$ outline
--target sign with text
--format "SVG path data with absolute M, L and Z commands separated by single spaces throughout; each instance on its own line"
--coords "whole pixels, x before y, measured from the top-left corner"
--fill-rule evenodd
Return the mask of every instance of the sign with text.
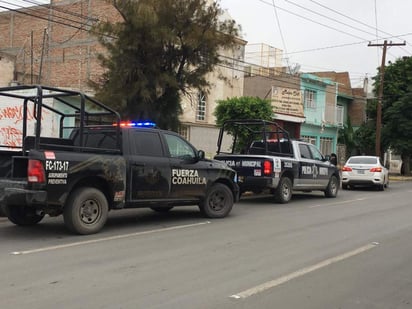
M 299 117 L 304 117 L 303 102 L 302 94 L 301 90 L 297 89 L 289 88 L 278 87 L 272 86 L 272 92 L 271 101 L 274 113 L 284 114 Z

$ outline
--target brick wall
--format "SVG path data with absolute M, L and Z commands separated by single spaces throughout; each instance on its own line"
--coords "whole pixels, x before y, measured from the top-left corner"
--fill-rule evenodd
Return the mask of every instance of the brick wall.
M 352 89 L 353 93 L 353 97 L 354 97 L 352 104 L 349 105 L 349 109 L 348 112 L 350 116 L 352 126 L 358 127 L 359 126 L 365 122 L 366 118 L 366 96 L 364 91 L 363 88 L 354 88 Z
M 118 20 L 120 17 L 115 9 L 104 0 L 53 0 L 51 9 L 46 5 L 22 9 L 21 13 L 15 12 L 0 12 L 0 50 L 16 56 L 16 71 L 18 81 L 22 83 L 38 83 L 40 70 L 41 74 L 40 83 L 50 86 L 76 88 L 85 91 L 89 91 L 88 80 L 96 80 L 104 72 L 97 58 L 97 54 L 104 51 L 94 36 L 87 31 L 96 20 Z

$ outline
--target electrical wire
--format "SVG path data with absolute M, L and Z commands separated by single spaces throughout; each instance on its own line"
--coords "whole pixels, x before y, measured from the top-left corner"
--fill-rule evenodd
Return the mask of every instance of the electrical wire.
M 313 0 L 309 0 L 312 2 L 319 6 L 320 6 L 325 9 L 333 12 L 348 19 L 364 26 L 368 27 L 368 28 L 376 31 L 376 37 L 379 38 L 378 32 L 380 32 L 384 34 L 393 38 L 398 38 L 403 40 L 402 36 L 397 36 L 379 29 L 377 27 L 377 23 L 376 16 L 377 18 L 376 4 L 376 0 L 375 3 L 375 21 L 376 26 L 374 27 L 352 17 L 342 13 L 327 6 L 320 3 L 320 2 Z M 410 46 L 412 45 L 408 43 L 409 47 Z M 408 51 L 407 52 L 410 54 Z
M 358 39 L 366 41 L 371 41 L 366 39 L 350 33 L 336 28 L 325 24 L 314 20 L 291 11 L 277 6 L 277 8 L 290 14 L 306 20 L 311 22 L 325 27 L 338 32 L 351 36 Z M 267 5 L 272 6 L 274 6 L 270 2 L 263 0 L 257 0 Z M 311 11 L 313 11 L 304 7 L 294 3 L 292 1 L 284 0 L 290 3 L 292 3 L 298 6 L 307 10 Z M 330 19 L 330 18 L 322 14 L 315 12 L 315 13 L 324 17 Z M 348 25 L 346 24 L 336 20 L 333 20 L 341 24 Z M 389 52 L 388 52 L 392 57 L 396 58 L 397 57 Z M 361 30 L 359 31 L 364 31 L 357 28 L 355 28 Z
M 359 42 L 355 42 L 357 43 L 352 43 L 319 48 L 311 49 L 311 50 L 292 52 L 291 52 L 286 55 L 300 53 L 317 51 L 331 48 L 347 46 L 351 45 L 360 44 Z M 56 20 L 51 20 L 51 22 L 59 24 L 73 28 L 78 30 L 79 31 L 90 31 L 89 27 L 82 27 L 86 25 L 82 23 L 81 26 L 78 26 L 61 22 Z M 22 12 L 21 10 L 16 10 L 9 8 L 1 6 L 0 7 L 10 10 L 14 12 L 19 13 L 38 18 L 45 20 L 50 21 L 49 19 L 35 14 L 31 14 L 26 12 Z M 117 37 L 101 33 L 95 32 L 95 34 L 100 35 L 102 35 L 112 39 L 117 39 Z M 22 0 L 24 1 L 32 3 L 39 3 L 34 1 L 26 0 Z M 264 1 L 267 4 L 271 5 L 271 4 Z M 2 0 L 0 0 L 0 2 L 5 2 Z M 98 21 L 100 20 L 98 19 L 94 19 Z M 59 42 L 60 45 L 63 42 Z M 66 39 L 63 43 L 67 41 Z M 54 11 L 55 7 L 53 7 Z M 368 41 L 364 41 L 362 42 L 366 42 Z M 263 0 L 258 0 L 261 1 Z
M 37 18 L 49 21 L 49 19 L 41 16 L 40 15 L 32 14 L 18 10 L 7 7 L 1 6 L 0 4 L 0 8 L 3 8 L 7 10 Z M 51 22 L 74 28 L 80 31 L 91 31 L 81 27 L 77 26 L 61 22 L 62 21 L 51 20 Z M 296 86 L 300 85 L 301 84 L 297 83 L 290 82 L 289 84 Z M 117 37 L 107 35 L 105 36 L 115 39 L 117 39 Z M 271 79 L 284 82 L 283 78 L 282 80 L 274 78 L 271 78 Z M 232 60 L 238 61 L 237 59 L 231 58 L 229 59 Z M 0 0 L 0 2 L 4 2 L 9 3 L 6 1 Z M 225 67 L 228 68 L 234 69 L 235 68 L 231 67 Z M 243 71 L 241 72 L 245 73 L 249 72 Z M 104 34 L 100 33 L 100 35 L 106 35 Z M 235 70 L 241 71 L 242 70 L 236 69 Z M 268 77 L 263 75 L 262 75 L 262 77 Z M 266 2 L 262 0 L 258 0 L 261 1 Z M 356 44 L 360 44 L 358 43 L 353 43 Z M 250 65 L 254 65 L 252 64 L 250 63 Z M 351 88 L 347 88 L 345 89 L 349 89 Z M 230 57 L 225 57 L 228 58 Z
M 280 24 L 280 20 L 278 15 L 277 12 L 276 6 L 275 4 L 275 0 L 272 0 L 274 13 L 277 24 L 281 38 L 284 50 L 287 55 L 287 49 L 283 33 L 282 28 Z M 286 62 L 287 66 L 289 69 L 290 71 L 290 67 L 288 58 L 286 58 Z
M 91 26 L 85 23 L 81 23 L 77 21 L 74 22 L 80 25 L 75 25 L 58 20 L 53 20 L 43 16 L 27 12 L 27 8 L 19 6 L 16 6 L 21 8 L 19 9 L 15 9 L 1 5 L 0 4 L 0 8 L 16 13 L 40 19 L 65 26 L 76 29 L 81 31 L 92 32 L 93 34 L 105 36 L 105 37 L 113 39 L 117 39 L 117 37 L 94 31 L 91 30 Z M 2 0 L 0 0 L 0 2 L 6 3 L 10 3 L 9 2 Z M 35 11 L 35 9 L 31 9 L 31 11 Z M 15 6 L 17 5 L 13 4 L 11 4 Z

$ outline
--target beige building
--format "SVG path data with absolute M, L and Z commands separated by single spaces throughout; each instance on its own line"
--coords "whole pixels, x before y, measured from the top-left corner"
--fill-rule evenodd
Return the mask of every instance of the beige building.
M 208 75 L 208 80 L 212 83 L 209 93 L 203 93 L 196 90 L 192 91 L 189 97 L 184 97 L 182 103 L 183 113 L 181 117 L 182 126 L 179 133 L 184 136 L 189 140 L 197 147 L 205 151 L 208 157 L 213 157 L 217 149 L 216 145 L 219 131 L 215 124 L 217 120 L 213 114 L 218 101 L 233 97 L 238 97 L 243 96 L 243 82 L 244 84 L 243 62 L 245 41 L 238 40 L 239 45 L 232 50 L 222 51 L 221 54 L 227 59 L 231 59 L 231 63 L 218 66 L 216 70 Z M 224 76 L 228 81 L 221 80 L 219 76 Z

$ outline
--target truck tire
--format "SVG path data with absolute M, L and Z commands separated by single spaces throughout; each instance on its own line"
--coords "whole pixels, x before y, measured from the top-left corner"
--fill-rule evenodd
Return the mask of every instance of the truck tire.
M 108 215 L 108 202 L 106 197 L 99 189 L 88 187 L 82 187 L 75 190 L 70 194 L 63 211 L 64 220 L 65 224 L 69 230 L 75 233 L 83 235 L 91 234 L 99 232 L 106 223 Z
M 234 200 L 233 195 L 229 187 L 225 185 L 220 183 L 216 183 L 209 188 L 204 199 L 200 202 L 199 207 L 200 210 L 203 215 L 209 218 L 222 218 L 227 216 L 230 212 L 233 206 Z
M 339 184 L 338 180 L 336 176 L 332 176 L 329 181 L 328 185 L 325 191 L 324 192 L 325 196 L 329 198 L 335 198 L 337 195 L 339 188 Z
M 275 189 L 274 194 L 274 198 L 277 203 L 282 203 L 280 204 L 288 203 L 290 200 L 292 196 L 292 182 L 290 178 L 286 177 L 282 177 L 279 182 L 278 187 Z
M 5 212 L 9 220 L 13 223 L 20 226 L 31 226 L 36 224 L 40 222 L 44 217 L 44 215 L 41 215 L 37 214 L 35 209 L 25 206 L 13 205 L 11 206 L 5 207 Z

